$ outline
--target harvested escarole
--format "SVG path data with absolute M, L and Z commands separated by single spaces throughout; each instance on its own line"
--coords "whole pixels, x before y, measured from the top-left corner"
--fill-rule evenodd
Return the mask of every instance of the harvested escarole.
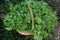
M 21 32 L 25 31 L 33 34 L 34 36 L 34 40 L 43 40 L 43 39 L 48 37 L 52 35 L 50 34 L 53 30 L 57 23 L 57 20 L 56 13 L 46 2 L 42 1 L 35 1 L 31 0 L 31 1 L 26 0 L 28 1 L 23 1 L 19 4 L 13 5 L 12 3 L 10 6 L 10 12 L 5 16 L 4 21 L 4 25 L 5 25 L 7 30 L 16 30 Z

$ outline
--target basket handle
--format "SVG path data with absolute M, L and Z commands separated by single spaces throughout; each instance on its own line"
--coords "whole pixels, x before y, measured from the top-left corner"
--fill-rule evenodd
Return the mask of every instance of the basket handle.
M 34 17 L 32 9 L 28 4 L 28 7 L 30 14 L 32 22 L 32 31 L 34 28 Z

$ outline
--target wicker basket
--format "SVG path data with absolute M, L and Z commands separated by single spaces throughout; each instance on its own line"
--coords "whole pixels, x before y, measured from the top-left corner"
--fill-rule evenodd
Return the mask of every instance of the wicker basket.
M 34 19 L 32 9 L 29 5 L 28 8 L 31 16 L 32 24 L 33 26 L 34 24 Z M 33 34 L 26 31 L 21 31 L 23 32 L 18 31 L 19 34 L 24 35 L 33 35 Z

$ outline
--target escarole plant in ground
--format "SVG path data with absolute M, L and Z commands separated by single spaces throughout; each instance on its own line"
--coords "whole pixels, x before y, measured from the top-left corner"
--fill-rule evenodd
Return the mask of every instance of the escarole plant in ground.
M 51 32 L 52 32 L 54 28 L 57 23 L 57 20 L 56 13 L 46 2 L 42 1 L 36 1 L 30 0 L 32 1 L 29 0 L 25 1 L 27 0 L 23 1 L 19 4 L 13 5 L 12 3 L 10 6 L 10 11 L 6 16 L 4 19 L 4 25 L 5 25 L 7 30 L 16 30 L 22 32 L 22 31 L 26 31 L 32 33 L 34 36 L 34 40 L 43 40 L 43 39 L 48 37 L 51 36 Z

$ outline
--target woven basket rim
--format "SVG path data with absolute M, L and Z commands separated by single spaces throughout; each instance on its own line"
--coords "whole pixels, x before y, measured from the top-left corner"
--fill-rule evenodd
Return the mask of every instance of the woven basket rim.
M 34 35 L 32 33 L 25 31 L 18 31 L 19 34 L 24 35 Z

